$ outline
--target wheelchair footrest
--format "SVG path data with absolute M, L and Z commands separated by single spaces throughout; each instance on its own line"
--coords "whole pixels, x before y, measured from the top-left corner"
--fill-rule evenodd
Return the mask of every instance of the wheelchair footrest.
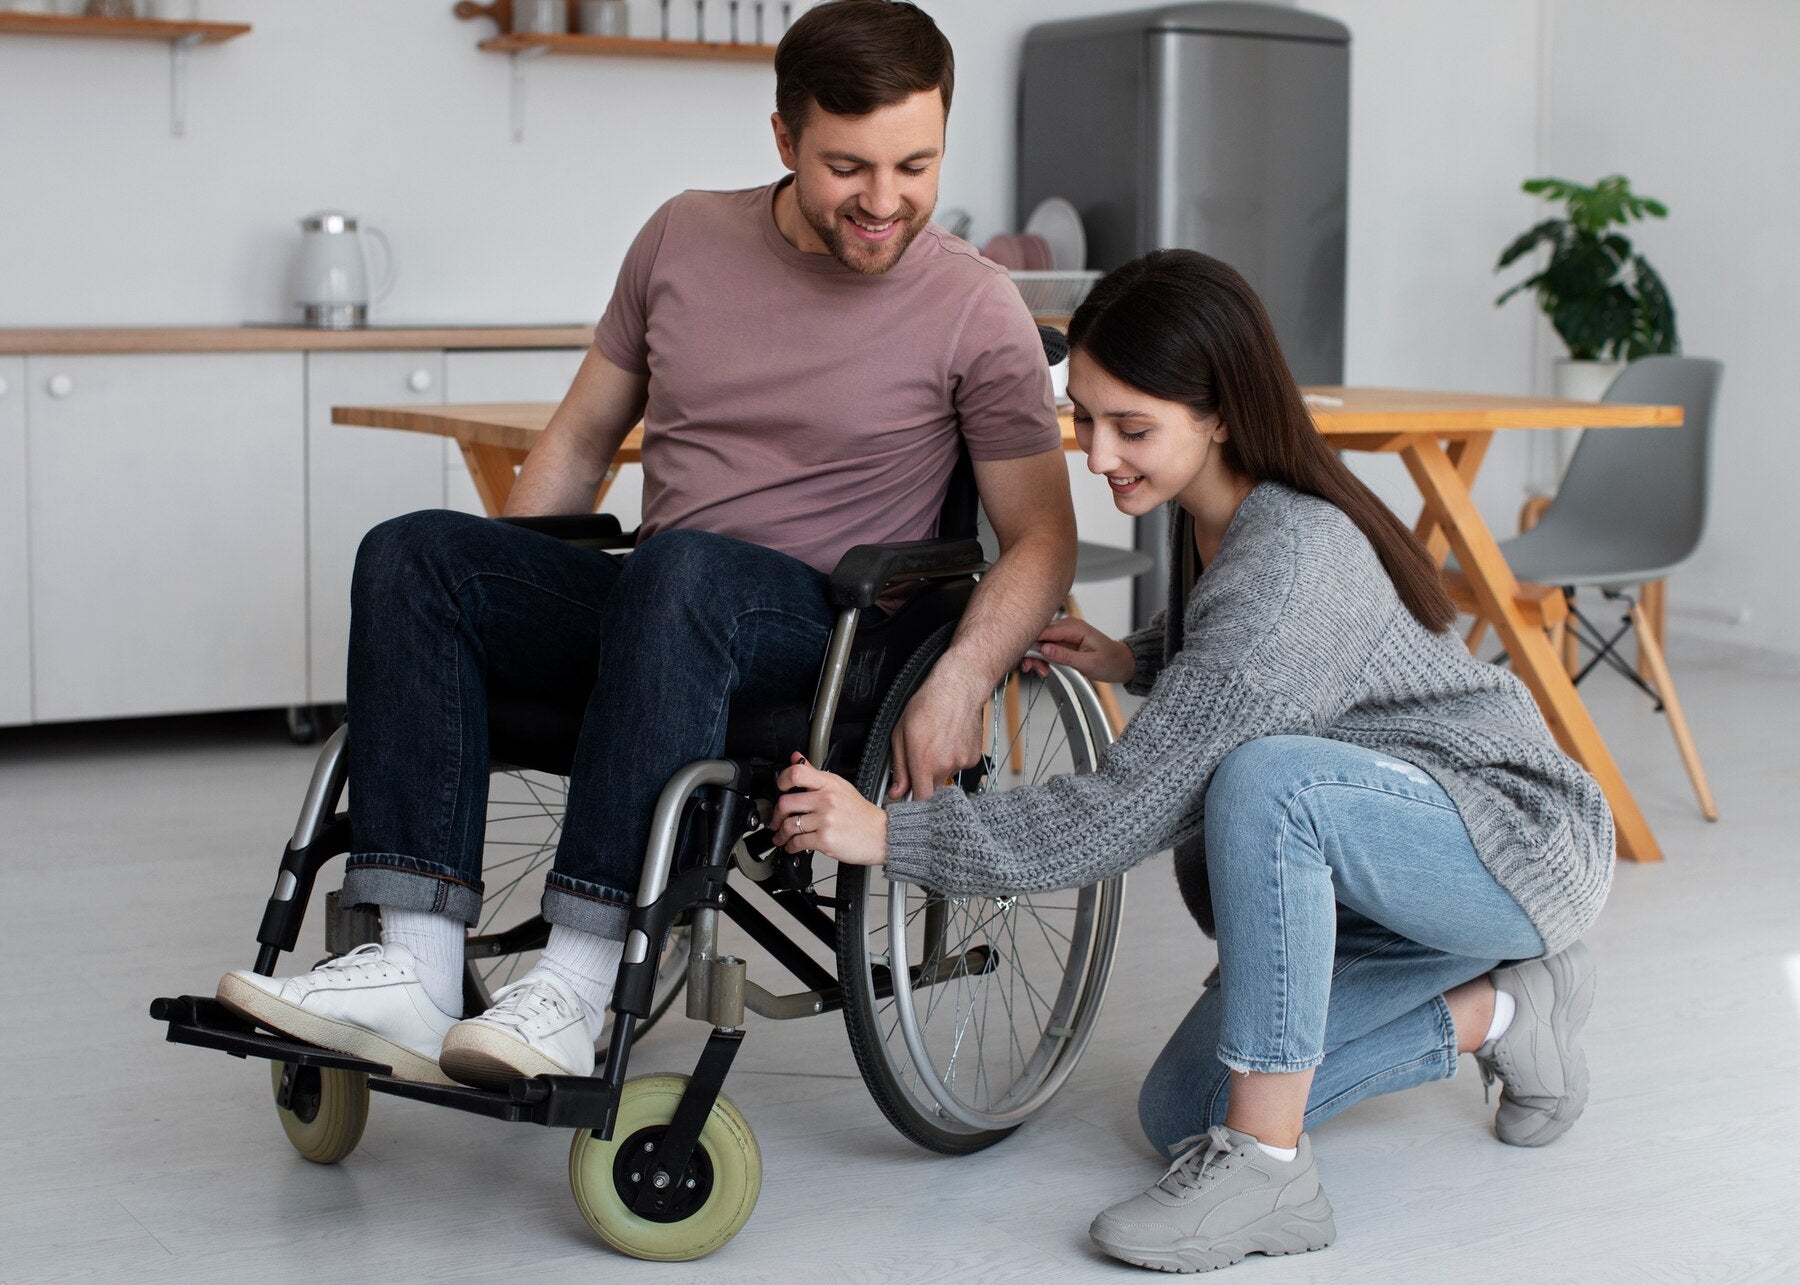
M 454 1108 L 502 1120 L 566 1128 L 589 1128 L 602 1133 L 609 1131 L 617 1103 L 617 1089 L 605 1079 L 596 1077 L 544 1076 L 517 1079 L 501 1091 L 393 1078 L 390 1067 L 262 1031 L 212 997 L 183 996 L 158 998 L 150 1005 L 151 1018 L 168 1023 L 168 1041 L 216 1049 L 241 1057 L 258 1057 L 299 1065 L 367 1073 L 370 1090 Z
M 470 1087 L 437 1084 L 379 1076 L 370 1078 L 370 1090 L 457 1109 L 514 1123 L 532 1123 L 559 1128 L 589 1128 L 600 1134 L 609 1131 L 617 1103 L 616 1090 L 602 1078 L 550 1076 L 514 1080 L 506 1090 L 487 1090 Z
M 391 1067 L 257 1030 L 253 1024 L 212 998 L 187 995 L 153 1000 L 149 1013 L 154 1019 L 168 1022 L 168 1041 L 216 1049 L 241 1057 L 261 1057 L 300 1065 L 359 1071 L 378 1076 L 391 1075 Z

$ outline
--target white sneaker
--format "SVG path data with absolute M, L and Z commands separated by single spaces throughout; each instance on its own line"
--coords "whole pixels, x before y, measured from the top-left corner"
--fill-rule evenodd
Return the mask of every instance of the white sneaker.
M 456 1023 L 444 1037 L 440 1057 L 441 1069 L 456 1081 L 480 1087 L 500 1087 L 517 1078 L 544 1074 L 590 1076 L 595 1067 L 595 1037 L 590 1033 L 584 1006 L 578 997 L 553 975 L 534 972 L 495 993 L 493 1005 L 482 1015 Z
M 437 1064 L 439 1048 L 458 1018 L 437 1009 L 419 979 L 412 954 L 405 946 L 371 943 L 322 963 L 306 974 L 285 978 L 266 977 L 247 970 L 235 970 L 222 977 L 216 993 L 220 1002 L 237 1013 L 292 1038 L 391 1067 L 396 1077 L 445 1084 L 451 1082 Z

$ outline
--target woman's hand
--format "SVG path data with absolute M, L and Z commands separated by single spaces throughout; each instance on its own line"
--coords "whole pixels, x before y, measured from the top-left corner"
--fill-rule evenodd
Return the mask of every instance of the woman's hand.
M 816 851 L 844 863 L 866 866 L 884 865 L 887 854 L 887 815 L 881 807 L 868 801 L 843 777 L 811 767 L 800 753 L 794 753 L 789 768 L 778 776 L 778 786 L 786 792 L 778 799 L 770 824 L 779 845 L 790 853 Z
M 1043 659 L 1028 655 L 1021 663 L 1026 672 L 1042 677 L 1048 673 L 1047 661 L 1068 666 L 1092 680 L 1120 684 L 1130 681 L 1136 671 L 1136 659 L 1128 646 L 1111 638 L 1082 619 L 1067 617 L 1051 621 L 1041 632 L 1034 649 Z

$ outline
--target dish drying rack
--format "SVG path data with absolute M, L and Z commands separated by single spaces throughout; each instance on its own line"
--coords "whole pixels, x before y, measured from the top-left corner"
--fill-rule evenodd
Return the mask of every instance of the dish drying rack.
M 1073 313 L 1103 274 L 1096 270 L 1031 271 L 1010 269 L 1009 276 L 1019 290 L 1033 317 L 1066 317 Z

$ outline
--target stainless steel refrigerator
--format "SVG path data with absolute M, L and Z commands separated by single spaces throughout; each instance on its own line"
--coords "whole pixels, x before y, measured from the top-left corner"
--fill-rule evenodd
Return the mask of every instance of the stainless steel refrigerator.
M 1198 3 L 1038 25 L 1027 34 L 1024 51 L 1017 195 L 1020 221 L 1045 197 L 1064 196 L 1082 213 L 1091 269 L 1109 270 L 1151 249 L 1175 247 L 1198 249 L 1236 266 L 1263 298 L 1295 377 L 1303 384 L 1342 383 L 1349 90 L 1349 30 L 1335 21 L 1288 7 L 1243 3 Z M 1164 602 L 1164 524 L 1160 517 L 1140 521 L 1137 544 L 1157 559 L 1157 569 L 1138 578 L 1133 612 L 1140 624 Z

